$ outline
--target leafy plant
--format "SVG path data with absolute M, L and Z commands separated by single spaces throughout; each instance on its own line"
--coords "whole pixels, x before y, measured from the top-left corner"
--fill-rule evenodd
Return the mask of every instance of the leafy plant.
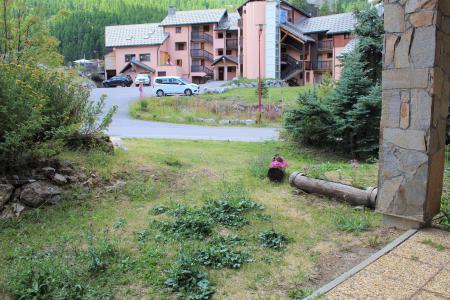
M 270 248 L 277 251 L 284 250 L 289 240 L 286 236 L 282 234 L 277 232 L 273 229 L 269 229 L 264 231 L 259 234 L 259 240 L 261 244 L 265 247 Z
M 222 224 L 226 226 L 240 228 L 249 223 L 248 219 L 245 217 L 245 213 L 253 209 L 262 207 L 260 205 L 250 200 L 246 199 L 240 200 L 236 199 L 234 200 L 219 200 L 210 202 L 204 209 L 206 214 L 209 215 L 214 222 Z
M 288 297 L 291 299 L 303 299 L 306 297 L 310 296 L 313 292 L 314 291 L 310 288 L 302 288 L 298 289 L 288 290 Z
M 190 299 L 208 299 L 214 294 L 214 288 L 208 278 L 207 274 L 199 269 L 195 261 L 193 261 L 192 257 L 182 254 L 177 263 L 173 268 L 169 270 L 167 278 L 165 281 L 165 285 L 173 291 L 179 293 L 183 297 Z
M 222 268 L 224 267 L 234 269 L 239 269 L 243 263 L 247 262 L 249 258 L 249 254 L 239 251 L 231 250 L 230 246 L 223 243 L 213 243 L 215 242 L 209 244 L 206 248 L 198 250 L 194 252 L 194 261 L 195 261 L 204 266 L 216 268 Z
M 113 223 L 113 228 L 117 230 L 118 229 L 124 228 L 125 227 L 127 223 L 125 219 L 123 218 L 119 218 L 119 220 L 118 218 L 114 224 Z
M 93 274 L 97 274 L 105 271 L 116 258 L 117 258 L 118 254 L 116 246 L 110 239 L 106 230 L 102 238 L 96 238 L 93 233 L 92 229 L 90 229 L 87 237 L 88 245 L 86 255 L 88 262 L 88 268 L 89 272 Z
M 152 211 L 153 215 L 159 215 L 163 214 L 169 210 L 169 208 L 165 206 L 159 205 L 157 206 L 153 208 L 152 207 Z
M 212 220 L 206 215 L 199 211 L 193 211 L 182 215 L 178 217 L 172 221 L 168 221 L 160 222 L 156 223 L 160 230 L 173 236 L 177 238 L 185 238 L 200 239 L 204 238 L 208 236 L 212 233 Z

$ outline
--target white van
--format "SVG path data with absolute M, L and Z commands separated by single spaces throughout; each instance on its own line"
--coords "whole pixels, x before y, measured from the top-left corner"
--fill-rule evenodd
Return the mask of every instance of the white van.
M 167 95 L 183 94 L 187 96 L 191 96 L 199 93 L 200 88 L 197 84 L 190 83 L 186 80 L 180 77 L 172 76 L 166 77 L 156 77 L 154 80 L 154 90 L 157 96 L 160 97 Z
M 136 78 L 135 79 L 135 85 L 138 86 L 140 85 L 140 82 L 144 83 L 142 84 L 148 86 L 150 85 L 150 76 L 147 74 L 137 74 Z

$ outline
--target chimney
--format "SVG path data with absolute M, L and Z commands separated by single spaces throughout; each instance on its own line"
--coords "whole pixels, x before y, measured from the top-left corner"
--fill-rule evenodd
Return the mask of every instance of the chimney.
M 171 16 L 175 15 L 176 11 L 175 7 L 172 5 L 170 7 L 169 5 L 168 16 Z

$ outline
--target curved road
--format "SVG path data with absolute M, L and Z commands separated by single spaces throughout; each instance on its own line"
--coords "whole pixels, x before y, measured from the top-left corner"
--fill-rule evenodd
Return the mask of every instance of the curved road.
M 108 135 L 126 138 L 147 138 L 170 139 L 209 140 L 221 140 L 240 141 L 257 142 L 270 140 L 274 140 L 278 138 L 278 130 L 274 128 L 231 127 L 202 126 L 146 121 L 133 119 L 128 112 L 130 104 L 139 98 L 139 93 L 138 88 L 130 87 L 132 88 L 97 88 L 92 90 L 91 99 L 95 101 L 99 99 L 102 94 L 107 94 L 105 111 L 114 105 L 118 105 L 118 110 L 108 130 Z M 144 95 L 151 96 L 152 90 L 149 86 L 144 89 Z

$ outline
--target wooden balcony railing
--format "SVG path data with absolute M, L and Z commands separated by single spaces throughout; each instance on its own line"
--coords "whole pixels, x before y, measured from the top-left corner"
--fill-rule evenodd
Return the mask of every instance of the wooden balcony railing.
M 201 49 L 191 49 L 191 57 L 194 58 L 198 58 L 205 59 L 211 62 L 215 61 L 214 60 L 214 58 L 213 54 L 205 50 Z
M 331 61 L 305 61 L 306 65 L 305 65 L 307 70 L 327 71 L 332 71 L 333 65 L 333 61 L 329 60 Z
M 318 42 L 318 50 L 321 51 L 332 51 L 333 49 L 333 41 L 331 40 L 323 40 Z
M 213 43 L 213 38 L 210 34 L 202 32 L 197 31 L 193 31 L 191 34 L 191 37 L 192 41 L 203 41 L 207 42 L 211 44 Z
M 191 68 L 191 72 L 202 72 L 206 73 L 209 76 L 213 76 L 214 73 L 212 69 L 209 68 L 202 65 L 192 65 Z

